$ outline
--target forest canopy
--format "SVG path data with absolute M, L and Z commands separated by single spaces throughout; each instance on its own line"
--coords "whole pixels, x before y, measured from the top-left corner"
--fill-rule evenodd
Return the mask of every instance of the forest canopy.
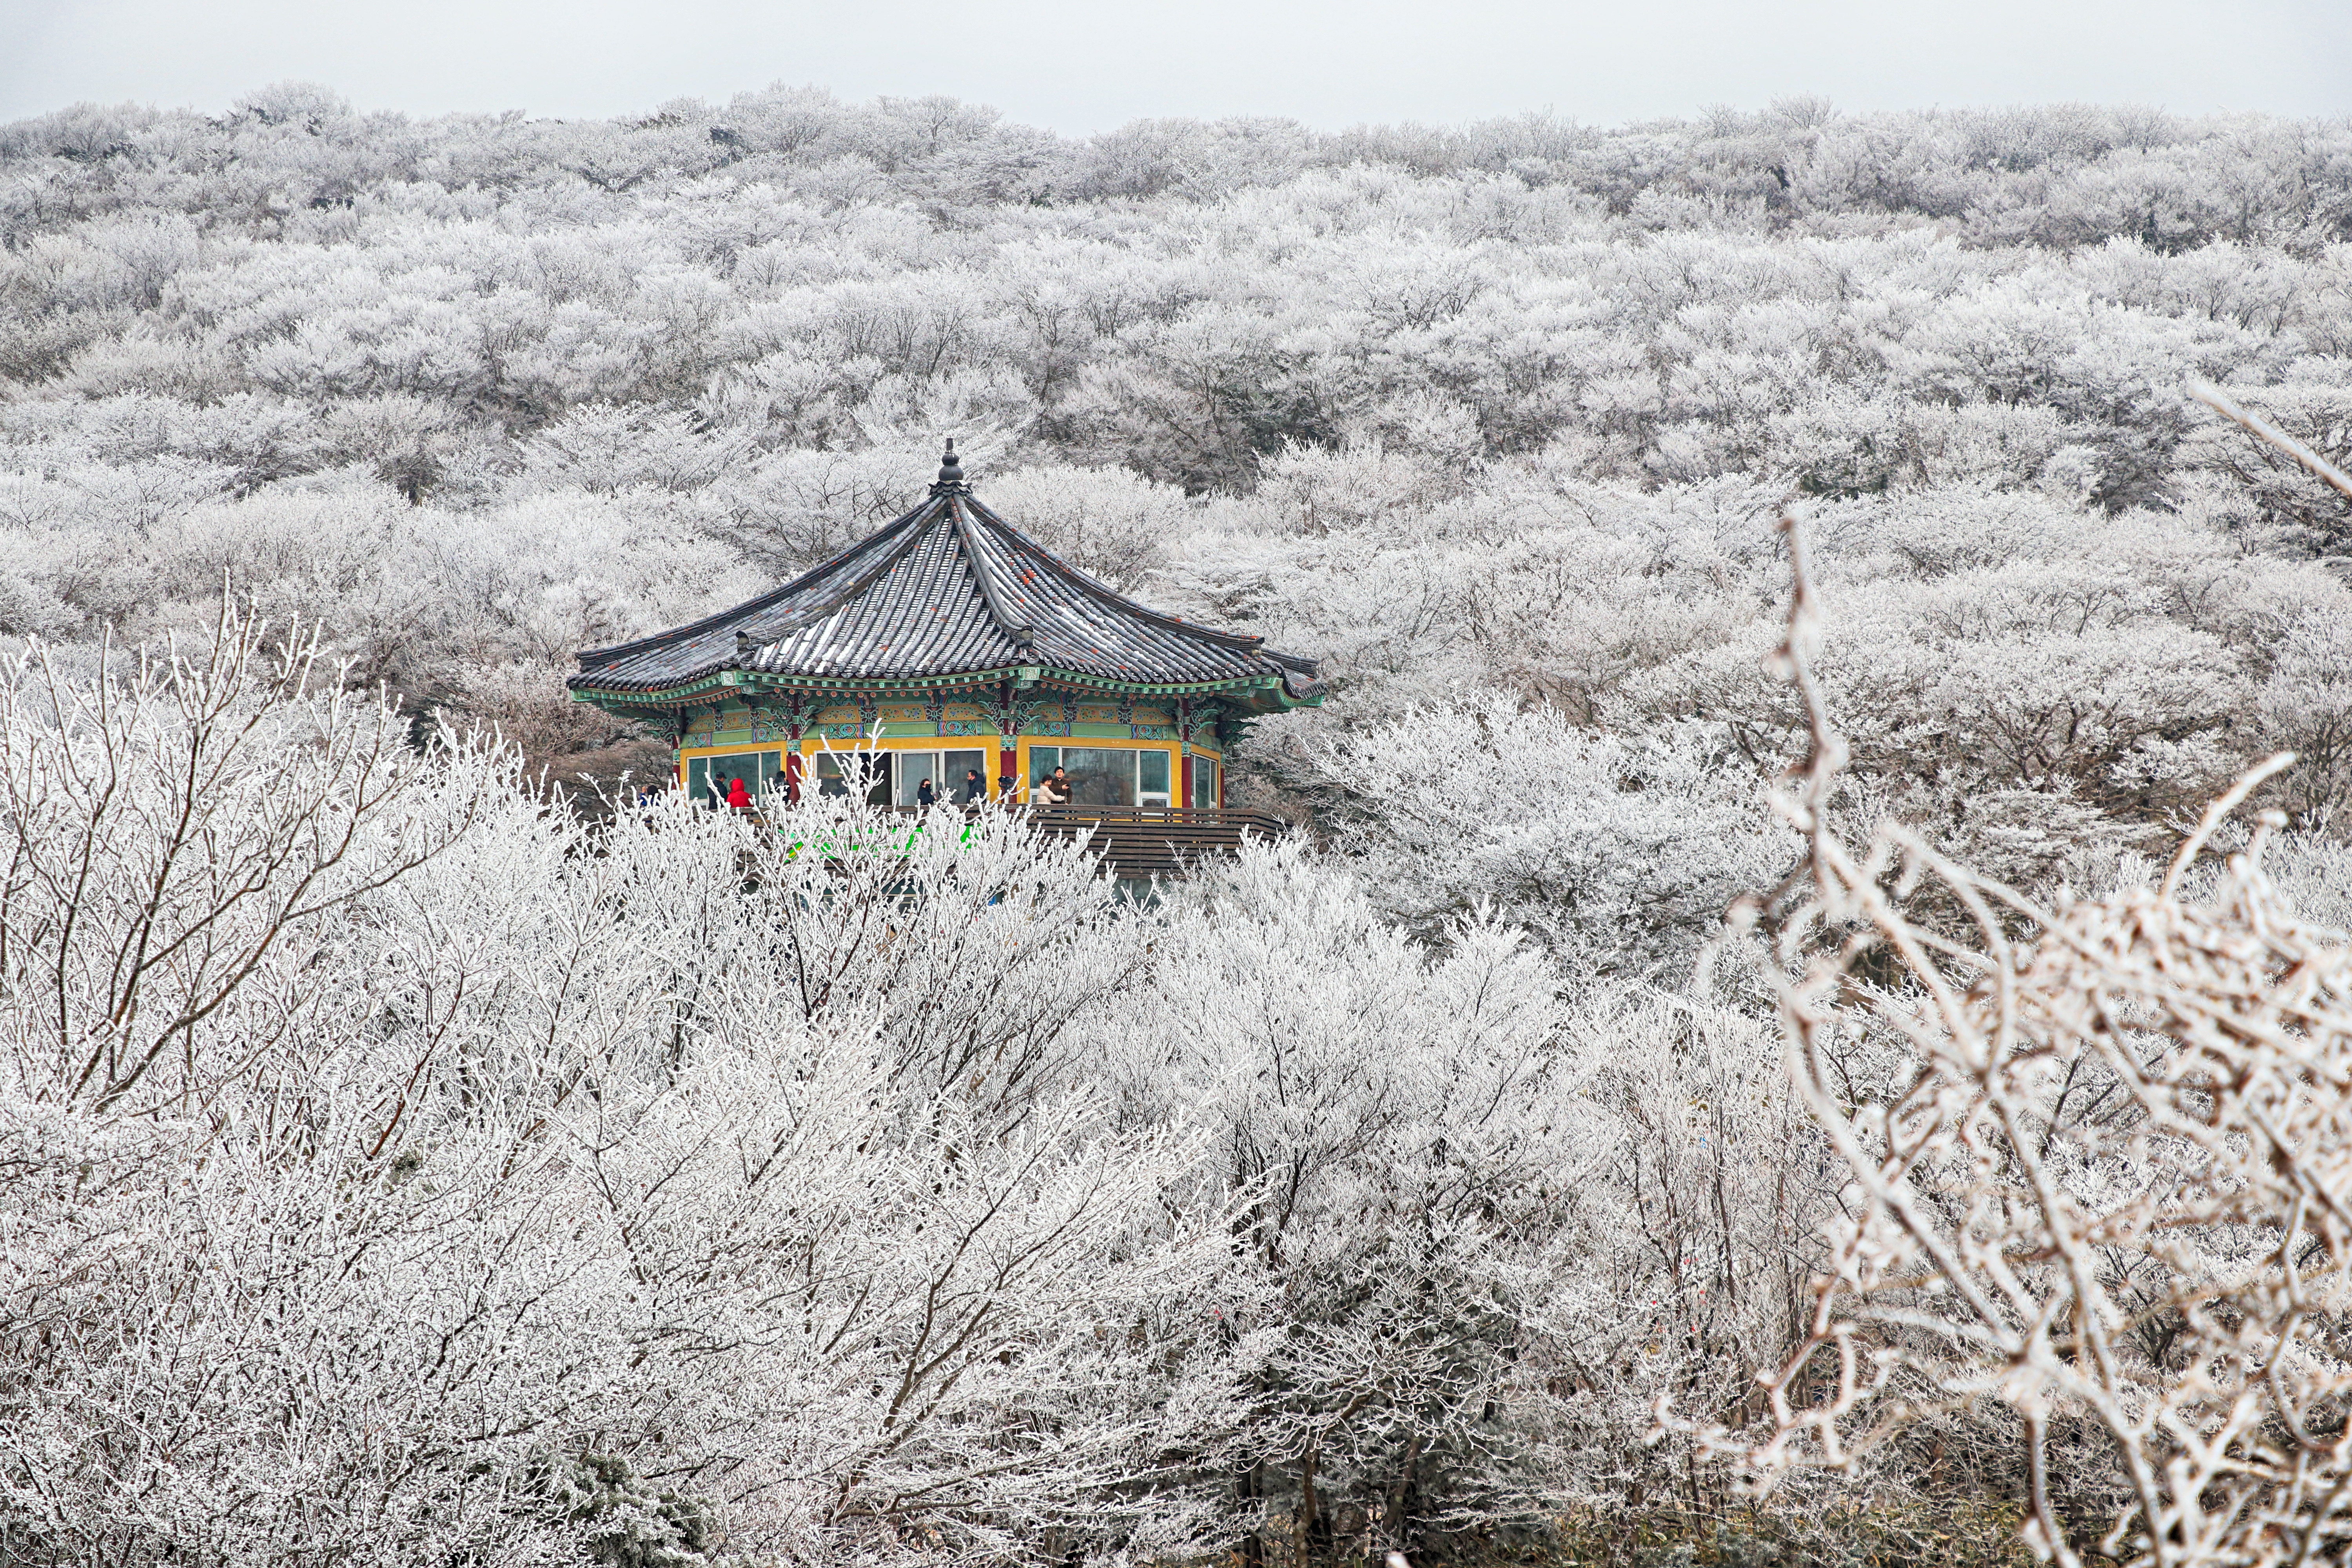
M 2180 835 L 2258 758 L 2294 752 L 2250 804 L 2276 814 L 2265 866 L 2187 866 L 2160 900 L 2217 899 L 2213 927 L 2352 924 L 2343 823 L 2352 798 L 2352 500 L 2189 396 L 2207 382 L 2334 461 L 2352 454 L 2352 125 L 2082 107 L 1846 116 L 1817 100 L 1608 130 L 1548 118 L 1318 132 L 1285 121 L 1156 121 L 1068 140 L 946 98 L 855 103 L 782 87 L 613 122 L 356 113 L 326 89 L 283 83 L 221 115 L 81 105 L 0 131 L 0 1559 L 68 1563 L 937 1562 L 1458 1560 L 1538 1549 L 1614 1562 L 1852 1562 L 1862 1538 L 1732 1507 L 1722 1442 L 1765 1417 L 1753 1374 L 1830 1341 L 1807 1289 L 1853 1237 L 1851 1167 L 1917 1067 L 1885 999 L 1943 972 L 1856 957 L 1874 999 L 1792 1089 L 1770 983 L 1724 960 L 1726 908 L 1864 841 L 1962 872 L 1832 883 L 1820 917 L 2009 952 L 2068 910 L 2146 910 Z M 1138 907 L 1002 812 L 898 865 L 828 870 L 740 820 L 617 797 L 669 767 L 668 742 L 566 699 L 572 653 L 698 618 L 813 565 L 918 500 L 949 434 L 992 509 L 1124 593 L 1322 661 L 1329 701 L 1253 725 L 1233 783 L 1299 831 Z M 2091 1543 L 2129 1500 L 2097 1423 L 2025 1420 L 1921 1338 L 1871 1395 L 1973 1389 L 1798 1499 L 1948 1563 L 1905 1510 L 1988 1521 L 1996 1555 L 2029 1496 Z M 2090 1184 L 2144 1124 L 2072 1080 L 2016 1090 Z M 1811 544 L 1809 687 L 1786 681 L 1792 509 Z M 1773 809 L 1773 783 L 1812 759 L 1811 816 Z M 2189 1342 L 2151 1327 L 2130 1378 Z
M 1268 781 L 1328 812 L 1350 808 L 1310 738 L 1433 713 L 1415 730 L 1465 736 L 1490 700 L 1633 746 L 1769 770 L 1785 758 L 1785 720 L 1751 677 L 1782 583 L 1769 514 L 1791 494 L 1814 500 L 1838 642 L 1875 775 L 2025 874 L 2074 842 L 2121 844 L 2275 744 L 2301 750 L 2297 806 L 2326 815 L 2341 791 L 2342 591 L 2314 562 L 2340 551 L 2352 503 L 2185 399 L 2192 378 L 2216 382 L 2324 453 L 2344 453 L 2352 129 L 2083 107 L 1847 117 L 1815 100 L 1606 132 L 1548 119 L 1316 133 L 1285 121 L 1155 121 L 1063 140 L 947 99 L 854 104 L 782 88 L 612 123 L 356 114 L 323 89 L 284 84 L 221 116 L 80 106 L 0 131 L 0 630 L 79 642 L 206 628 L 220 598 L 317 620 L 361 680 L 387 680 L 411 711 L 491 721 L 565 781 L 660 759 L 559 690 L 570 652 L 678 623 L 806 567 L 911 501 L 945 432 L 960 435 L 991 501 L 1085 567 L 1177 613 L 1240 624 L 1323 661 L 1348 700 L 1259 747 Z M 1405 762 L 1479 788 L 1537 790 L 1467 746 Z

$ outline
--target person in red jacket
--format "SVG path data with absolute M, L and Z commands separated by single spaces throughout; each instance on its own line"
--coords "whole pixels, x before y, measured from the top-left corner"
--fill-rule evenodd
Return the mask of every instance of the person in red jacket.
M 749 794 L 741 778 L 737 777 L 730 780 L 727 798 L 728 806 L 734 809 L 748 809 L 752 804 Z

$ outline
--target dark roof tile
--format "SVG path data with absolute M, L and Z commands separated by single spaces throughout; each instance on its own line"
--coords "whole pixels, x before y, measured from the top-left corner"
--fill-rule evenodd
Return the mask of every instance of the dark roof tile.
M 1030 666 L 1129 685 L 1209 685 L 1252 682 L 1276 675 L 1292 700 L 1315 699 L 1313 661 L 1275 653 L 1255 637 L 1221 632 L 1150 610 L 1061 562 L 974 499 L 966 484 L 942 479 L 924 503 L 814 571 L 762 596 L 695 623 L 617 647 L 582 651 L 572 686 L 605 692 L 654 691 L 689 686 L 727 669 L 854 683 L 974 675 Z

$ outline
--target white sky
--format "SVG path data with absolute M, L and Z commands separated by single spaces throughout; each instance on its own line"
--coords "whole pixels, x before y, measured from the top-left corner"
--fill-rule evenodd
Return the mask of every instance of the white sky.
M 0 122 L 83 100 L 137 100 L 215 111 L 260 85 L 291 78 L 325 83 L 363 109 L 506 110 L 561 118 L 641 112 L 671 97 L 726 98 L 777 81 L 825 85 L 845 98 L 940 92 L 997 107 L 1016 121 L 1081 134 L 1148 115 L 1286 114 L 1324 129 L 1380 121 L 1451 121 L 1539 109 L 1599 125 L 1814 92 L 1844 110 L 2075 100 L 2301 114 L 2352 114 L 2352 0 L 0 0 Z

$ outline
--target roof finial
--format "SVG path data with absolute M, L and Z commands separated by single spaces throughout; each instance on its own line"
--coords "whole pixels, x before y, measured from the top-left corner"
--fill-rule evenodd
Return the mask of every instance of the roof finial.
M 953 437 L 947 438 L 945 452 L 935 489 L 953 486 L 960 487 L 964 483 L 964 475 L 955 451 Z

